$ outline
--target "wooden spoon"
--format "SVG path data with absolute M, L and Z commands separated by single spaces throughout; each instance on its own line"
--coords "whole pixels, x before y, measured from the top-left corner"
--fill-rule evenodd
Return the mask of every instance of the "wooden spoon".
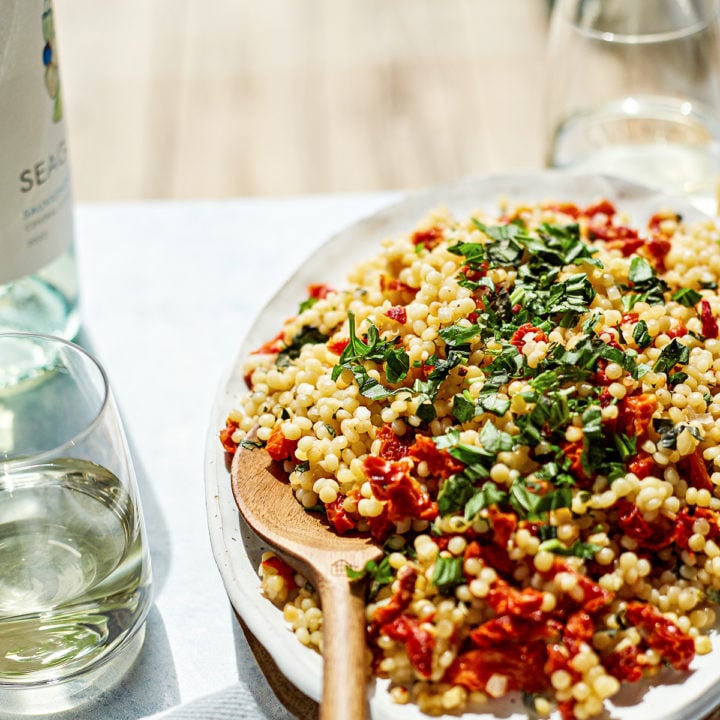
M 293 566 L 310 580 L 320 595 L 323 617 L 323 678 L 320 720 L 364 720 L 367 715 L 367 684 L 364 587 L 362 582 L 350 582 L 346 570 L 347 564 L 358 571 L 370 560 L 378 560 L 383 552 L 367 538 L 340 536 L 331 531 L 320 519 L 305 511 L 294 496 L 281 466 L 271 460 L 264 450 L 239 448 L 234 457 L 231 472 L 233 493 L 239 509 L 248 524 L 256 533 L 279 551 L 292 558 Z

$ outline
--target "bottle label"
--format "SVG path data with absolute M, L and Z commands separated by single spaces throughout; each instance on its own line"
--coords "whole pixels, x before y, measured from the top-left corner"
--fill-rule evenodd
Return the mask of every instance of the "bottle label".
M 51 0 L 17 0 L 0 2 L 0 285 L 34 273 L 60 255 L 71 245 L 73 236 L 73 207 Z

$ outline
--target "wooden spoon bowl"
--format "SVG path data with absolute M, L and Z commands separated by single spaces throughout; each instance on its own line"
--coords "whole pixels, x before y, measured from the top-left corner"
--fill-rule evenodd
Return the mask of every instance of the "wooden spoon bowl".
M 383 552 L 367 538 L 337 535 L 317 517 L 305 511 L 293 494 L 284 471 L 264 450 L 239 448 L 233 460 L 231 471 L 233 493 L 240 512 L 248 524 L 257 534 L 281 553 L 289 557 L 294 567 L 310 580 L 319 594 L 323 615 L 323 680 L 320 720 L 364 720 L 367 715 L 367 685 L 364 584 L 358 581 L 350 582 L 346 569 L 348 565 L 357 570 L 362 569 L 369 560 L 379 560 Z

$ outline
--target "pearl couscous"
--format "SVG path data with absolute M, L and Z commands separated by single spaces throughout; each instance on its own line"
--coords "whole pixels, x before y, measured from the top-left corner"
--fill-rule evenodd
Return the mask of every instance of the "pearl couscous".
M 532 711 L 544 717 L 556 710 L 563 719 L 596 717 L 621 687 L 671 666 L 679 674 L 687 672 L 695 655 L 709 653 L 720 590 L 720 247 L 720 233 L 712 221 L 687 226 L 673 211 L 656 213 L 642 229 L 632 225 L 606 200 L 587 208 L 560 202 L 501 209 L 498 217 L 479 215 L 460 220 L 436 210 L 413 233 L 385 241 L 379 254 L 354 268 L 344 287 L 312 286 L 296 315 L 246 361 L 248 391 L 229 416 L 220 438 L 229 454 L 240 444 L 262 447 L 286 468 L 296 499 L 338 533 L 369 534 L 386 549 L 383 561 L 348 572 L 367 579 L 367 637 L 374 675 L 390 679 L 390 695 L 397 703 L 414 703 L 427 714 L 458 713 L 520 690 Z M 303 644 L 322 649 L 322 612 L 312 587 L 271 553 L 262 562 L 263 586 Z

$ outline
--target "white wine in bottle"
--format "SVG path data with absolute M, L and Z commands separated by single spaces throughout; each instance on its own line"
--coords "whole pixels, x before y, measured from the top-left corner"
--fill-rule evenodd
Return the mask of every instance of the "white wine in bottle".
M 73 205 L 52 4 L 51 0 L 0 0 L 0 331 L 30 331 L 73 339 L 79 328 L 78 297 L 74 250 Z

